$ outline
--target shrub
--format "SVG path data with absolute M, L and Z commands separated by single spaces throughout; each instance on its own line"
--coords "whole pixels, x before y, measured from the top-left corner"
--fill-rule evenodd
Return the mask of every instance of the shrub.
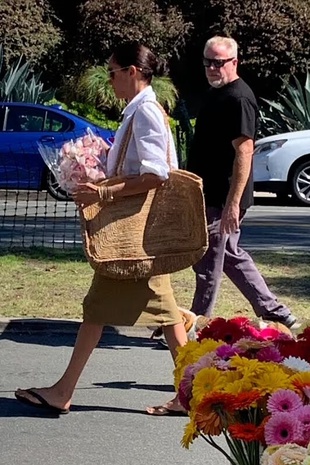
M 4 64 L 7 68 L 12 61 L 18 59 L 22 54 L 32 67 L 37 67 L 43 58 L 51 52 L 62 41 L 62 34 L 59 27 L 54 24 L 59 23 L 48 3 L 42 0 L 29 0 L 25 1 L 19 0 L 8 0 L 0 2 L 0 41 L 4 46 L 5 51 L 4 60 Z

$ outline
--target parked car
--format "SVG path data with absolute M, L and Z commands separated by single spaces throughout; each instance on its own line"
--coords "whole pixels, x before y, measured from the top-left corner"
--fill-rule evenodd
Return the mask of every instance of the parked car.
M 113 141 L 114 131 L 100 127 L 85 119 L 62 109 L 60 105 L 46 105 L 18 102 L 1 102 L 0 108 L 0 189 L 24 190 L 47 190 L 51 196 L 58 200 L 68 199 L 68 195 L 59 186 L 50 170 L 46 166 L 38 150 L 38 142 L 45 144 L 51 144 L 59 147 L 66 141 L 80 137 L 86 134 L 88 128 L 101 137 L 110 145 Z
M 280 134 L 263 138 L 256 142 L 255 147 L 253 166 L 254 172 L 254 189 L 258 192 L 267 192 L 276 193 L 279 197 L 284 196 L 292 195 L 292 198 L 300 204 L 310 206 L 310 130 L 304 130 Z

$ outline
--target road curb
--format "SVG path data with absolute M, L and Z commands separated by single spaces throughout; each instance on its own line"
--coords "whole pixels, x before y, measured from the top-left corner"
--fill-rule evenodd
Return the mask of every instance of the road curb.
M 25 318 L 0 318 L 0 335 L 15 333 L 36 334 L 42 333 L 45 334 L 72 334 L 76 335 L 82 320 L 49 319 Z M 152 331 L 145 327 L 111 326 L 106 326 L 104 329 L 104 334 L 109 335 L 124 335 L 133 337 L 137 336 L 142 337 L 150 337 Z

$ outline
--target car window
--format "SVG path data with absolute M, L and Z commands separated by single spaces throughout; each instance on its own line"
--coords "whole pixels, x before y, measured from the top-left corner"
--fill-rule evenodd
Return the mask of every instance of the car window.
M 72 129 L 72 124 L 70 120 L 64 116 L 63 116 L 52 111 L 47 111 L 47 116 L 45 122 L 44 129 L 45 131 L 60 132 L 66 132 Z
M 54 132 L 64 132 L 70 130 L 71 124 L 70 120 L 63 116 L 51 111 L 39 108 L 32 107 L 13 106 L 8 108 L 8 111 L 6 123 L 4 130 L 12 132 L 41 132 L 45 131 Z

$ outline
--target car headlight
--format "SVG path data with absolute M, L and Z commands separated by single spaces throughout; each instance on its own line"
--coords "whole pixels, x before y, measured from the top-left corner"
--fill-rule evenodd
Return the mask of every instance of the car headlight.
M 256 147 L 254 151 L 254 155 L 256 155 L 263 152 L 269 152 L 281 147 L 287 142 L 287 139 L 280 139 L 282 140 L 277 140 L 264 143 L 261 144 L 257 146 Z

